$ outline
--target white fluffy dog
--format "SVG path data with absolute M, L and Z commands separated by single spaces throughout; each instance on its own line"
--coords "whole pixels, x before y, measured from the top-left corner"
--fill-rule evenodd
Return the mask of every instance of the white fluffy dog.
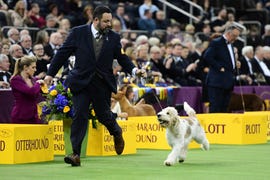
M 209 150 L 209 143 L 206 137 L 205 132 L 196 117 L 196 114 L 193 108 L 190 107 L 187 102 L 184 102 L 184 109 L 188 116 L 187 118 L 179 118 L 177 110 L 173 107 L 167 107 L 157 114 L 158 120 L 162 127 L 166 128 L 166 136 L 168 143 L 173 149 L 164 162 L 165 165 L 170 166 L 178 162 L 183 163 L 186 158 L 187 151 L 189 143 L 194 139 L 197 143 L 201 144 L 202 150 Z

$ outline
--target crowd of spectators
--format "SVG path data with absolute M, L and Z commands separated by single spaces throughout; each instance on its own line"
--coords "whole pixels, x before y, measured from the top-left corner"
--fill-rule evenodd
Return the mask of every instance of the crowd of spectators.
M 245 30 L 240 37 L 234 44 L 239 69 L 236 80 L 236 84 L 247 85 L 270 85 L 270 23 L 266 22 L 259 27 L 255 25 L 246 27 L 243 23 L 244 18 L 236 17 L 236 13 L 225 6 L 216 7 L 212 1 L 208 0 L 200 1 L 192 0 L 202 6 L 204 10 L 203 16 L 195 11 L 194 13 L 201 21 L 190 23 L 178 18 L 173 17 L 172 11 L 165 13 L 162 6 L 159 1 L 150 0 L 132 1 L 117 1 L 63 0 L 50 0 L 46 1 L 36 0 L 18 0 L 10 1 L 0 0 L 0 24 L 1 28 L 0 43 L 0 72 L 8 72 L 10 77 L 14 70 L 14 65 L 17 60 L 25 55 L 32 55 L 37 57 L 37 69 L 35 76 L 41 79 L 45 77 L 50 62 L 54 55 L 65 40 L 71 28 L 79 25 L 91 23 L 93 9 L 100 4 L 107 4 L 113 10 L 113 16 L 112 29 L 121 35 L 121 41 L 124 51 L 138 68 L 145 68 L 149 76 L 143 80 L 135 80 L 127 74 L 122 79 L 137 83 L 158 83 L 162 85 L 189 86 L 203 86 L 208 69 L 207 65 L 202 57 L 203 52 L 208 46 L 211 39 L 221 34 L 229 23 L 235 22 L 244 27 Z M 262 10 L 270 11 L 270 1 L 264 0 L 249 0 L 247 1 L 240 1 L 247 7 Z M 116 76 L 121 75 L 121 69 L 116 62 L 113 68 Z M 9 80 L 0 76 L 1 86 L 8 87 Z M 170 2 L 180 7 L 186 8 L 181 2 L 171 0 Z M 70 63 L 65 65 L 64 69 L 71 68 L 74 59 L 70 56 Z M 5 59 L 6 55 L 9 60 L 9 70 L 7 70 Z M 224 1 L 229 3 L 233 1 Z

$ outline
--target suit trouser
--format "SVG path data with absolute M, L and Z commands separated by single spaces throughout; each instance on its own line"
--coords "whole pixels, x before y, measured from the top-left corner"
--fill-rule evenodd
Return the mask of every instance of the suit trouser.
M 229 103 L 231 95 L 232 90 L 228 89 L 219 88 L 215 87 L 209 87 L 208 85 L 208 90 L 209 106 L 209 112 L 211 113 L 224 112 L 222 113 L 227 112 L 227 110 Z
M 88 87 L 84 89 L 78 93 L 74 93 L 72 98 L 73 102 L 74 112 L 73 122 L 71 126 L 71 141 L 73 149 L 73 153 L 80 155 L 82 142 L 87 130 L 89 117 L 89 108 L 91 102 L 99 121 L 107 128 L 111 135 L 116 136 L 121 134 L 122 130 L 116 121 L 117 115 L 111 111 L 110 107 L 111 99 L 111 92 L 107 84 L 98 77 L 94 76 Z

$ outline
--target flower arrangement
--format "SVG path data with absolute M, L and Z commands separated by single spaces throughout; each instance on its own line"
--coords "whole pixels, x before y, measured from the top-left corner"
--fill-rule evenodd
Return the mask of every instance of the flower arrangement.
M 59 119 L 63 120 L 67 119 L 71 119 L 73 116 L 72 100 L 71 102 L 72 95 L 70 91 L 67 87 L 64 86 L 62 82 L 58 82 L 56 85 L 52 85 L 49 89 L 47 88 L 43 88 L 42 90 L 45 95 L 45 97 L 46 101 L 42 103 L 42 112 L 41 117 L 45 118 L 46 120 Z
M 41 118 L 44 120 L 48 121 L 53 120 L 61 120 L 72 119 L 73 115 L 74 115 L 73 104 L 71 99 L 72 95 L 69 88 L 66 87 L 63 83 L 59 81 L 56 85 L 52 85 L 49 89 L 45 86 L 42 87 L 42 91 L 45 97 L 45 101 L 41 103 L 42 110 L 41 114 Z M 97 128 L 97 123 L 96 125 L 97 118 L 93 108 L 90 104 L 89 119 L 92 119 L 92 124 L 93 128 Z

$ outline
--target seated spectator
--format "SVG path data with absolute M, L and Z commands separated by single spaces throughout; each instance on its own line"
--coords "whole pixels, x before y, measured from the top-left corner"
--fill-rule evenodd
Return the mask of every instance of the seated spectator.
M 6 42 L 2 42 L 1 54 L 4 54 L 8 56 L 9 54 L 10 43 Z
M 270 47 L 268 46 L 264 46 L 263 49 L 264 53 L 263 54 L 264 58 L 264 62 L 268 68 L 269 70 L 270 68 Z
M 20 31 L 19 34 L 20 38 L 24 35 L 30 35 L 30 34 L 29 30 L 25 29 L 24 29 Z
M 251 62 L 254 56 L 254 51 L 253 46 L 245 46 L 244 48 L 243 46 L 242 52 L 242 56 L 239 60 L 241 64 L 240 68 L 239 69 L 239 74 L 246 75 L 246 76 L 251 78 L 252 80 L 252 84 L 255 85 L 257 84 L 256 81 L 255 77 L 253 73 L 253 71 L 252 62 Z
M 47 31 L 45 30 L 41 30 L 37 32 L 36 39 L 34 43 L 35 44 L 41 43 L 44 47 L 45 46 L 49 43 L 49 35 Z
M 210 24 L 212 33 L 213 32 L 217 32 L 221 33 L 225 30 L 227 18 L 227 10 L 225 8 L 221 8 L 223 9 L 220 9 L 217 16 L 212 20 L 211 20 Z
M 36 66 L 36 73 L 35 71 L 34 76 L 38 78 L 39 79 L 43 79 L 46 75 L 48 69 L 47 66 L 50 62 L 50 60 L 49 56 L 45 55 L 44 52 L 44 46 L 41 44 L 35 44 L 33 48 L 34 55 L 35 55 L 37 59 Z
M 10 44 L 17 44 L 19 42 L 20 36 L 18 29 L 13 27 L 14 28 L 10 28 L 7 33 L 7 34 Z
M 202 29 L 202 33 L 199 33 L 197 36 L 202 42 L 207 41 L 209 41 L 211 34 L 211 28 L 209 24 L 207 23 L 203 25 Z
M 166 30 L 169 25 L 170 27 L 170 22 L 169 20 L 165 18 L 165 14 L 164 11 L 159 10 L 159 11 L 156 12 L 156 16 L 155 21 L 156 25 L 156 29 L 161 29 Z
M 138 28 L 141 30 L 145 30 L 149 32 L 150 33 L 154 30 L 156 29 L 156 25 L 155 21 L 152 16 L 152 14 L 149 9 L 146 9 L 144 14 L 145 18 L 140 18 L 138 22 Z
M 118 19 L 120 23 L 122 31 L 123 30 L 131 29 L 130 28 L 130 19 L 128 15 L 128 14 L 125 13 L 125 5 L 123 3 L 119 3 L 116 9 L 116 11 L 114 15 L 114 18 Z
M 118 19 L 114 18 L 113 18 L 112 23 L 112 30 L 117 33 L 120 34 L 122 29 L 121 24 L 121 23 Z
M 23 51 L 21 46 L 17 44 L 14 44 L 10 46 L 9 53 L 10 67 L 9 71 L 12 75 L 13 74 L 15 66 L 16 61 L 22 57 L 24 56 Z
M 34 56 L 34 54 L 32 50 L 32 39 L 30 35 L 23 35 L 20 39 L 20 44 L 22 48 L 24 56 L 25 55 Z
M 36 69 L 36 58 L 33 56 L 24 56 L 16 62 L 14 73 L 11 79 L 11 85 L 12 91 L 14 95 L 15 100 L 15 104 L 12 110 L 11 115 L 11 123 L 28 124 L 34 124 L 41 123 L 41 120 L 39 118 L 37 108 L 38 99 L 40 95 L 40 86 L 44 84 L 44 80 L 38 80 L 33 77 Z
M 248 75 L 240 73 L 240 69 L 241 65 L 242 65 L 240 60 L 239 59 L 238 50 L 235 46 L 234 48 L 234 52 L 235 56 L 236 67 L 238 72 L 236 78 L 236 85 L 253 85 L 253 81 L 251 77 Z
M 25 4 L 23 0 L 18 0 L 14 8 L 14 10 L 10 9 L 8 11 L 10 14 L 11 21 L 13 26 L 18 27 L 33 26 L 33 22 L 30 17 L 25 6 Z
M 195 37 L 194 35 L 195 31 L 195 27 L 191 24 L 187 24 L 185 28 L 185 33 L 183 37 L 184 38 L 183 43 L 189 42 L 193 42 L 195 41 Z
M 258 46 L 255 51 L 255 55 L 253 60 L 252 61 L 253 71 L 257 81 L 259 85 L 270 85 L 270 71 L 266 64 L 264 62 L 263 51 L 263 47 L 259 46 Z
M 29 12 L 31 20 L 32 20 L 34 25 L 37 27 L 42 28 L 46 25 L 46 21 L 40 14 L 40 8 L 38 3 L 32 3 L 31 6 L 31 8 Z
M 64 18 L 60 20 L 59 25 L 59 29 L 62 29 L 67 31 L 68 32 L 69 32 L 71 28 L 71 24 L 69 19 L 65 18 Z
M 164 64 L 163 66 L 163 61 L 161 53 L 161 49 L 157 46 L 152 46 L 150 49 L 150 61 L 151 79 L 151 83 L 164 82 L 166 81 L 162 78 L 165 77 L 166 77 L 166 70 Z
M 83 11 L 81 20 L 81 24 L 90 24 L 92 22 L 93 18 L 93 6 L 89 4 L 90 5 L 87 5 L 85 6 Z
M 264 30 L 264 34 L 262 36 L 263 45 L 266 46 L 270 46 L 270 24 L 266 24 L 268 25 L 265 25 Z
M 137 66 L 138 66 L 137 62 L 136 61 L 137 56 L 136 55 L 136 51 L 134 47 L 133 46 L 131 47 L 127 47 L 125 53 L 130 59 L 136 67 Z
M 136 63 L 138 68 L 142 68 L 148 63 L 149 57 L 149 52 L 148 54 L 149 49 L 149 45 L 147 44 L 141 44 L 143 45 L 139 45 L 136 49 Z
M 258 46 L 261 46 L 263 42 L 262 41 L 262 37 L 260 35 L 260 29 L 258 27 L 254 26 L 252 26 L 249 31 L 249 35 L 248 33 L 246 43 L 248 45 L 254 46 L 252 47 L 255 48 Z
M 183 35 L 180 28 L 180 24 L 176 23 L 172 24 L 171 26 L 167 27 L 167 38 L 166 36 L 167 42 L 171 42 L 171 40 L 175 39 L 179 39 L 180 42 L 183 42 L 184 38 L 183 39 Z
M 145 10 L 148 9 L 149 9 L 152 14 L 155 14 L 159 9 L 156 5 L 152 3 L 152 0 L 144 0 L 144 3 L 139 6 L 139 15 L 141 19 L 146 19 L 145 14 Z M 154 16 L 155 18 L 155 15 Z
M 60 27 L 59 26 L 59 21 L 58 23 L 57 18 L 52 15 L 47 15 L 46 18 L 46 24 L 44 28 L 49 34 L 49 35 L 56 31 L 56 28 Z
M 61 22 L 60 21 L 63 17 L 64 16 L 63 13 L 60 12 L 57 4 L 51 3 L 53 4 L 50 4 L 48 8 L 49 12 L 46 17 L 54 17 L 57 23 Z
M 9 60 L 7 56 L 7 55 L 4 54 L 0 54 L 0 89 L 5 88 L 3 89 L 10 88 L 10 83 L 11 73 L 9 71 L 9 67 L 10 65 Z
M 173 46 L 172 55 L 166 59 L 164 63 L 165 63 L 166 73 L 170 79 L 172 79 L 175 84 L 176 82 L 176 85 L 185 86 L 191 86 L 196 84 L 196 80 L 193 79 L 195 78 L 190 79 L 190 73 L 193 71 L 195 71 L 197 66 L 196 63 L 190 63 L 185 59 L 184 59 L 180 56 L 183 54 L 182 49 L 183 51 L 183 46 L 180 44 L 174 44 Z
M 46 45 L 44 47 L 45 54 L 49 56 L 51 60 L 56 53 L 59 48 L 62 44 L 63 43 L 62 40 L 63 42 L 62 36 L 59 32 L 55 32 L 51 34 L 49 38 L 49 43 Z

